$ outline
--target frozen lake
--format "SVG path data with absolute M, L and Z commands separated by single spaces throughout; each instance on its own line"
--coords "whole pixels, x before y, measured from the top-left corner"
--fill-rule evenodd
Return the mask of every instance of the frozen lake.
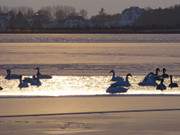
M 157 42 L 157 43 L 164 42 L 164 43 L 171 42 L 175 43 L 176 42 L 180 42 L 180 34 L 0 34 L 0 41 L 1 43 L 6 42 L 4 43 L 10 42 L 15 43 L 13 42 L 22 43 L 58 43 L 56 42 L 63 43 L 107 43 L 112 43 L 117 42 L 115 43 L 124 42 L 128 42 L 126 43 L 133 42 L 131 43 L 140 42 L 144 42 L 148 43 Z
M 178 34 L 135 34 L 122 34 L 114 35 L 104 34 L 106 35 L 98 34 L 86 34 L 82 35 L 78 34 L 22 34 L 1 34 L 0 37 L 0 74 L 1 72 L 0 85 L 5 89 L 0 92 L 0 95 L 39 95 L 44 96 L 48 95 L 52 96 L 69 95 L 99 95 L 106 94 L 106 90 L 110 84 L 110 76 L 109 71 L 113 69 L 117 72 L 117 75 L 124 76 L 128 73 L 132 73 L 134 77 L 131 80 L 132 85 L 126 94 L 179 94 L 179 89 L 168 90 L 163 92 L 156 91 L 154 87 L 138 87 L 138 82 L 142 80 L 144 75 L 155 70 L 158 66 L 161 69 L 165 67 L 168 73 L 174 75 L 177 82 L 180 83 L 179 74 L 180 76 L 180 35 Z M 13 73 L 21 74 L 27 76 L 36 74 L 33 68 L 39 66 L 41 69 L 42 73 L 53 75 L 53 80 L 42 80 L 42 87 L 31 87 L 19 90 L 18 86 L 18 80 L 12 81 L 4 80 L 2 76 L 6 74 L 5 70 L 9 68 L 13 70 Z M 169 81 L 168 79 L 165 84 L 168 85 Z

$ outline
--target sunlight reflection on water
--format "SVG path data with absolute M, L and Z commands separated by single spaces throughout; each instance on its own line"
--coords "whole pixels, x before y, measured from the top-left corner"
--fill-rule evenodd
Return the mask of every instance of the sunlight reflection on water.
M 5 80 L 3 76 L 0 76 L 0 86 L 2 86 L 4 90 L 0 91 L 0 96 L 61 96 L 82 95 L 102 95 L 107 94 L 106 90 L 110 85 L 112 82 L 110 81 L 111 77 L 109 76 L 53 76 L 53 78 L 48 80 L 41 80 L 42 84 L 43 85 L 39 87 L 35 86 L 30 86 L 27 88 L 21 88 L 23 89 L 18 88 L 19 81 L 17 80 Z M 126 94 L 180 94 L 180 88 L 173 89 L 169 89 L 169 88 L 165 91 L 161 92 L 156 90 L 155 87 L 142 87 L 138 86 L 138 82 L 139 82 L 144 78 L 141 76 L 133 76 L 135 77 L 129 79 L 132 85 Z M 174 80 L 175 81 L 180 84 L 180 78 L 175 77 Z M 166 80 L 165 83 L 168 87 L 169 81 L 170 80 Z

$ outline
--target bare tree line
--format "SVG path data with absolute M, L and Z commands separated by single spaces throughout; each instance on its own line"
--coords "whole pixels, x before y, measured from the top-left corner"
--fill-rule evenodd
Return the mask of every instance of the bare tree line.
M 73 7 L 69 6 L 49 6 L 43 7 L 37 11 L 34 11 L 33 8 L 29 7 L 15 7 L 13 8 L 5 6 L 0 6 L 0 13 L 11 13 L 15 15 L 16 15 L 20 12 L 26 17 L 30 17 L 38 13 L 44 15 L 45 15 L 50 18 L 54 18 L 59 19 L 61 20 L 66 18 L 70 16 L 83 16 L 81 17 L 86 18 L 88 14 L 88 12 L 84 9 L 79 10 L 81 11 L 75 11 L 77 10 Z
M 88 17 L 88 13 L 85 9 L 77 10 L 71 6 L 62 6 L 56 5 L 58 6 L 49 6 L 43 7 L 36 11 L 30 7 L 14 7 L 12 8 L 4 6 L 0 6 L 0 21 L 2 18 L 4 24 L 0 24 L 0 31 L 5 31 L 20 30 L 35 30 L 50 29 L 54 30 L 59 29 L 88 29 L 86 30 L 95 29 L 126 29 L 130 30 L 147 29 L 167 29 L 171 28 L 176 29 L 180 29 L 180 21 L 179 17 L 180 11 L 180 6 L 176 5 L 172 7 L 162 9 L 162 8 L 155 9 L 147 8 L 145 9 L 137 7 L 132 7 L 125 9 L 122 13 L 110 14 L 107 13 L 104 8 L 101 8 L 97 14 L 93 16 Z M 1 28 L 5 28 L 3 29 L 1 30 Z M 8 17 L 5 19 L 3 18 Z

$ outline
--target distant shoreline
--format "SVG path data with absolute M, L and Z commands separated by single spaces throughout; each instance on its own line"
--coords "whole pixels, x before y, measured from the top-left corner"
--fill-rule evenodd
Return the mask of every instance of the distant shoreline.
M 180 29 L 148 29 L 116 29 L 48 29 L 32 30 L 21 30 L 18 29 L 14 30 L 9 30 L 2 32 L 0 32 L 0 34 L 180 34 Z

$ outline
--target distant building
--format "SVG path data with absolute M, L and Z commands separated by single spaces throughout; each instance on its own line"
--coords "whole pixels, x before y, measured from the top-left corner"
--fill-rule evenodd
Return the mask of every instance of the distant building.
M 129 8 L 124 10 L 121 15 L 120 18 L 119 23 L 117 23 L 121 26 L 132 26 L 136 21 L 144 12 L 145 10 L 138 7 L 131 7 Z
M 9 21 L 11 17 L 10 16 L 8 13 L 1 13 L 0 16 L 0 32 L 2 32 L 6 31 L 9 25 Z

